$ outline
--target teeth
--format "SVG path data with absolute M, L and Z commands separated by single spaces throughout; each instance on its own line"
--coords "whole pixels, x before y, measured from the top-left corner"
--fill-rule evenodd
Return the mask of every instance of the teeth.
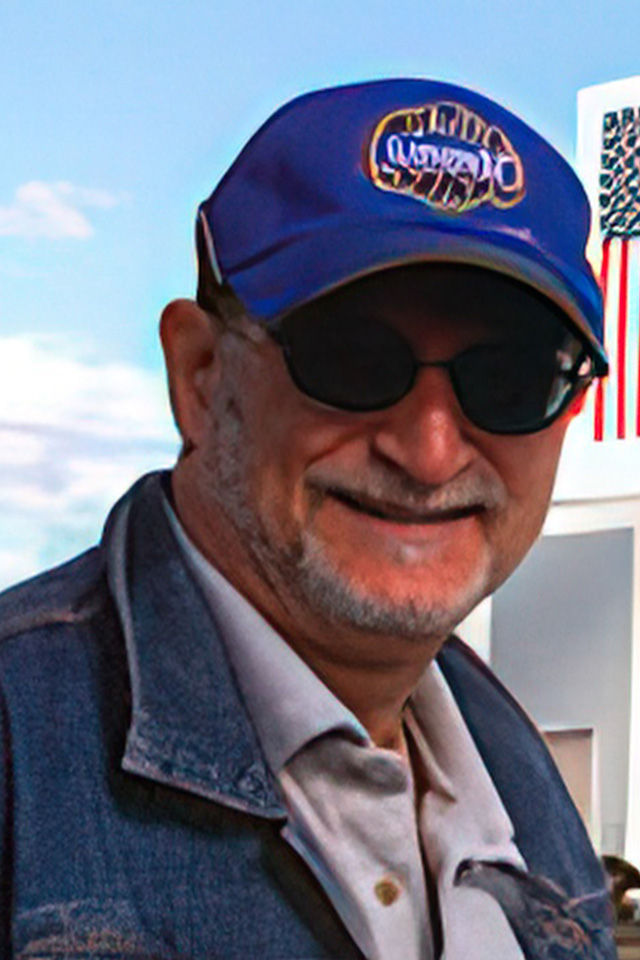
M 330 490 L 331 495 L 351 508 L 378 518 L 400 523 L 413 524 L 420 523 L 424 524 L 442 522 L 455 520 L 478 513 L 483 509 L 480 505 L 469 505 L 438 511 L 433 510 L 422 513 L 398 506 L 371 503 L 340 490 Z

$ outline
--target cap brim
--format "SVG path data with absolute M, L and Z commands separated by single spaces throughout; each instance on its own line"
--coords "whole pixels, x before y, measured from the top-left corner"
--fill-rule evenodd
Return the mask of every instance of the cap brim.
M 265 251 L 259 263 L 245 264 L 227 278 L 252 315 L 269 323 L 277 320 L 290 311 L 349 282 L 377 271 L 420 262 L 445 262 L 462 263 L 493 270 L 525 283 L 555 303 L 592 347 L 602 374 L 608 368 L 606 353 L 594 330 L 602 330 L 602 303 L 595 292 L 598 286 L 588 282 L 586 274 L 581 272 L 570 273 L 545 251 L 535 249 L 529 236 L 522 237 L 515 233 L 482 232 L 475 228 L 466 233 L 457 222 L 455 229 L 438 228 L 432 223 L 427 226 L 373 222 L 345 223 L 342 218 L 340 223 L 319 228 L 316 223 L 308 232 L 294 235 L 276 249 Z M 269 262 L 268 276 L 264 268 L 265 259 Z

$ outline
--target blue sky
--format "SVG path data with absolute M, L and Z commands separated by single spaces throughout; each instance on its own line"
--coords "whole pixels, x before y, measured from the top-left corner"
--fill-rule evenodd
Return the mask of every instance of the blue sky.
M 106 505 L 140 470 L 171 461 L 176 444 L 163 394 L 157 320 L 164 302 L 194 291 L 192 224 L 196 204 L 209 193 L 246 138 L 282 101 L 313 87 L 384 76 L 431 76 L 467 84 L 500 99 L 539 129 L 572 160 L 575 151 L 576 93 L 580 87 L 639 73 L 640 5 L 637 0 L 547 0 L 431 3 L 424 0 L 247 0 L 243 3 L 196 0 L 3 0 L 0 9 L 0 115 L 3 127 L 0 172 L 0 582 L 7 582 L 79 548 L 98 534 Z

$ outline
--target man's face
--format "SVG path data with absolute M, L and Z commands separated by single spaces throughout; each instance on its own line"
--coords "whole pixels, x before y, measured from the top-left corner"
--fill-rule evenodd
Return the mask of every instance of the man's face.
M 446 635 L 476 604 L 512 572 L 537 536 L 547 509 L 568 417 L 539 432 L 517 436 L 493 435 L 471 424 L 460 409 L 446 369 L 421 368 L 412 391 L 386 410 L 352 414 L 324 406 L 304 395 L 292 382 L 279 347 L 265 333 L 247 324 L 251 337 L 225 335 L 222 378 L 215 398 L 211 427 L 202 454 L 203 503 L 208 503 L 216 525 L 226 533 L 220 542 L 235 544 L 232 551 L 217 557 L 215 543 L 208 544 L 208 554 L 239 587 L 269 613 L 278 609 L 328 625 L 376 634 L 416 637 Z M 475 345 L 515 338 L 528 343 L 558 337 L 557 329 L 530 323 L 506 289 L 512 286 L 494 274 L 462 267 L 427 267 L 386 271 L 343 288 L 309 308 L 370 316 L 400 331 L 421 361 L 446 360 Z

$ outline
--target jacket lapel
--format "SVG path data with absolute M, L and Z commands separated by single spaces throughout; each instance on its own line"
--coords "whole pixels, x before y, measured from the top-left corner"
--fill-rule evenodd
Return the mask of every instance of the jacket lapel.
M 164 510 L 161 474 L 143 477 L 115 507 L 107 522 L 102 547 L 106 555 L 109 580 L 125 636 L 132 693 L 132 716 L 122 763 L 123 769 L 194 793 L 248 813 L 272 819 L 287 817 L 242 701 L 214 621 L 177 548 Z

